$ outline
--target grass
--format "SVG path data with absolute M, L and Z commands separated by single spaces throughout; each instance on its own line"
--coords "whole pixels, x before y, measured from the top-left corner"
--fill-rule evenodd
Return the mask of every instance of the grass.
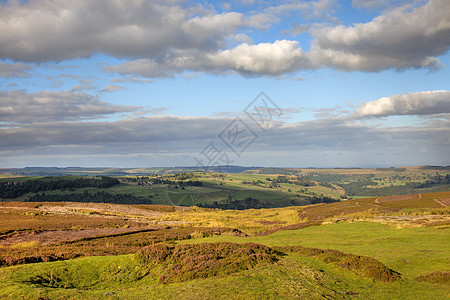
M 298 209 L 294 207 L 290 207 L 286 208 L 262 209 L 259 210 L 255 209 L 242 211 L 230 210 L 215 210 L 200 208 L 193 208 L 188 210 L 180 211 L 174 213 L 161 216 L 161 220 L 168 221 L 183 220 L 190 226 L 223 227 L 231 227 L 236 228 L 248 234 L 255 234 L 278 227 L 298 223 L 302 221 L 298 214 Z
M 357 222 L 353 223 L 342 223 L 318 226 L 313 226 L 298 230 L 279 231 L 267 236 L 242 238 L 222 235 L 201 239 L 190 240 L 189 243 L 202 242 L 217 242 L 221 241 L 232 242 L 250 242 L 263 244 L 269 246 L 299 246 L 338 250 L 343 252 L 369 256 L 379 260 L 387 266 L 410 279 L 427 274 L 432 271 L 444 271 L 448 269 L 450 254 L 450 237 L 448 229 L 438 229 L 431 227 L 397 229 L 391 226 L 367 222 Z
M 96 299 L 100 298 L 113 299 L 271 299 L 351 299 L 356 296 L 365 299 L 446 299 L 446 292 L 450 291 L 445 285 L 414 281 L 406 279 L 393 282 L 383 282 L 360 276 L 333 263 L 327 263 L 320 259 L 295 253 L 290 253 L 279 258 L 279 260 L 269 265 L 259 264 L 248 270 L 244 270 L 225 276 L 210 278 L 202 278 L 168 284 L 160 284 L 159 279 L 165 268 L 163 264 L 154 264 L 149 267 L 135 259 L 133 255 L 92 257 L 60 262 L 34 264 L 0 269 L 0 279 L 2 283 L 0 298 L 5 299 Z
M 201 243 L 203 244 L 185 245 L 178 245 L 174 246 L 163 244 L 157 244 L 146 247 L 140 250 L 135 256 L 138 261 L 146 265 L 154 266 L 156 264 L 162 264 L 167 265 L 166 270 L 159 278 L 160 283 L 165 284 L 188 281 L 199 278 L 209 278 L 226 275 L 243 270 L 251 269 L 260 263 L 273 263 L 278 260 L 276 251 L 262 245 L 247 243 L 242 244 L 232 243 Z
M 450 294 L 449 277 L 450 239 L 448 221 L 449 209 L 438 205 L 432 200 L 450 198 L 450 192 L 394 197 L 356 199 L 333 204 L 240 211 L 141 205 L 135 206 L 106 206 L 96 214 L 48 214 L 35 208 L 35 203 L 16 203 L 1 203 L 0 230 L 2 238 L 37 230 L 87 228 L 141 224 L 141 229 L 150 224 L 180 226 L 151 231 L 92 237 L 58 244 L 44 245 L 32 241 L 18 242 L 10 246 L 0 246 L 1 263 L 7 265 L 18 263 L 28 264 L 0 268 L 0 299 L 200 299 L 354 299 L 447 299 Z M 430 216 L 442 218 L 442 224 L 435 221 L 425 222 L 418 227 L 408 226 L 412 221 Z M 132 221 L 134 212 L 131 208 L 156 212 Z M 403 228 L 377 223 L 380 218 L 397 220 L 392 225 L 404 224 Z M 68 204 L 52 203 L 50 207 L 56 211 Z M 266 230 L 274 233 L 265 235 Z

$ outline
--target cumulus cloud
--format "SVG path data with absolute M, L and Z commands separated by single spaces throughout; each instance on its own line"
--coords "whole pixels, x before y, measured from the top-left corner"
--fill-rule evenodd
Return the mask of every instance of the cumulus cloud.
M 21 63 L 0 63 L 0 77 L 10 78 L 13 77 L 28 77 L 32 76 L 27 72 L 33 68 L 31 66 Z
M 392 68 L 398 69 L 419 68 L 436 69 L 442 67 L 437 56 L 447 52 L 450 46 L 450 6 L 442 0 L 433 0 L 419 7 L 404 6 L 385 13 L 370 22 L 347 27 L 342 25 L 327 27 L 316 27 L 312 32 L 314 39 L 309 52 L 304 52 L 297 41 L 287 40 L 280 40 L 270 43 L 249 44 L 243 43 L 233 48 L 206 52 L 187 50 L 174 51 L 162 59 L 151 59 L 147 58 L 126 62 L 120 65 L 107 67 L 106 70 L 123 74 L 135 74 L 151 78 L 160 77 L 170 77 L 185 70 L 211 72 L 236 72 L 246 76 L 276 76 L 301 70 L 321 68 L 331 68 L 347 71 L 365 71 L 374 72 Z M 284 7 L 279 5 L 278 10 Z
M 27 123 L 57 121 L 71 121 L 87 119 L 92 119 L 116 113 L 131 112 L 138 110 L 141 107 L 131 106 L 123 106 L 113 105 L 100 101 L 97 97 L 82 92 L 70 91 L 62 91 L 58 92 L 50 91 L 43 91 L 36 93 L 28 93 L 22 90 L 13 90 L 11 91 L 0 91 L 0 102 L 2 105 L 0 108 L 0 118 L 2 122 L 17 123 Z
M 356 115 L 363 117 L 373 116 L 376 117 L 381 117 L 397 115 L 425 115 L 446 113 L 450 113 L 450 91 L 440 90 L 435 91 L 431 91 L 415 92 L 387 97 L 361 104 L 357 109 Z
M 301 48 L 297 41 L 283 40 L 278 40 L 272 43 L 261 43 L 254 45 L 243 43 L 231 49 L 223 50 L 207 54 L 199 53 L 182 55 L 170 57 L 160 61 L 149 59 L 142 59 L 133 61 L 129 61 L 116 66 L 109 66 L 105 67 L 106 71 L 119 73 L 123 75 L 130 74 L 134 74 L 150 78 L 163 77 L 171 77 L 176 73 L 180 73 L 186 70 L 219 73 L 235 72 L 245 76 L 277 76 L 286 73 L 291 73 L 296 71 L 301 68 L 311 68 L 310 63 Z
M 278 40 L 273 43 L 261 43 L 256 45 L 242 44 L 233 49 L 221 51 L 221 52 L 207 56 L 207 61 L 209 66 L 215 69 L 230 70 L 234 70 L 243 74 L 262 75 L 279 75 L 285 73 L 289 73 L 294 71 L 304 64 L 304 55 L 297 41 L 282 40 Z
M 311 52 L 311 57 L 318 65 L 330 66 L 347 71 L 379 71 L 384 69 L 393 68 L 401 69 L 426 67 L 432 69 L 438 68 L 440 63 L 436 56 L 446 53 L 450 46 L 450 6 L 447 0 L 431 0 L 423 6 L 412 8 L 408 5 L 395 9 L 375 18 L 370 22 L 346 27 L 342 25 L 330 27 L 316 28 L 313 32 L 315 39 Z
M 319 17 L 327 17 L 327 13 L 334 5 L 334 1 L 326 0 L 297 3 L 286 3 L 245 14 L 232 11 L 221 13 L 198 6 L 190 7 L 175 2 L 134 0 L 126 2 L 105 0 L 93 1 L 84 0 L 74 1 L 35 0 L 25 3 L 13 2 L 0 7 L 0 58 L 31 62 L 54 61 L 90 56 L 96 53 L 102 53 L 116 57 L 132 59 L 117 66 L 108 66 L 105 70 L 124 75 L 130 74 L 150 78 L 171 77 L 186 70 L 208 72 L 236 72 L 246 76 L 274 76 L 306 69 L 333 68 L 345 71 L 365 71 L 374 72 L 386 69 L 426 68 L 435 69 L 441 66 L 438 56 L 448 51 L 450 44 L 450 6 L 446 0 L 431 0 L 420 7 L 408 4 L 386 12 L 369 22 L 347 26 L 316 26 L 311 32 L 313 39 L 309 52 L 304 52 L 296 40 L 254 44 L 249 39 L 237 46 L 230 46 L 230 41 L 249 37 L 242 30 L 248 28 L 263 29 L 280 20 L 283 15 L 297 11 Z M 371 6 L 374 1 L 356 1 L 354 5 Z M 304 24 L 299 26 L 297 32 L 305 30 Z M 16 65 L 19 69 L 25 66 Z
M 104 53 L 115 57 L 154 58 L 165 55 L 169 49 L 201 49 L 206 50 L 217 49 L 224 45 L 226 37 L 246 24 L 242 14 L 234 12 L 215 14 L 204 9 L 187 8 L 163 1 L 149 1 L 131 0 L 126 2 L 105 0 L 93 1 L 84 0 L 72 1 L 37 0 L 25 3 L 11 2 L 0 7 L 0 57 L 29 62 L 56 61 L 89 56 L 95 53 Z

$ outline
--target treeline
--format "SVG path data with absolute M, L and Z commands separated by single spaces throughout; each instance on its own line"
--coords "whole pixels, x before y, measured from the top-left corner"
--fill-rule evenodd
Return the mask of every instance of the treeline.
M 163 184 L 173 186 L 202 186 L 203 184 L 203 182 L 199 181 L 190 181 L 192 180 L 186 181 L 179 181 L 164 179 L 156 178 L 155 178 L 148 180 L 153 184 Z
M 307 199 L 308 200 L 309 200 L 311 204 L 325 203 L 329 203 L 340 202 L 340 200 L 338 199 L 333 198 L 325 196 L 314 196 Z
M 369 188 L 366 186 L 374 186 L 378 184 L 373 181 L 369 180 L 359 181 L 346 184 L 340 184 L 340 186 L 344 188 L 347 196 L 385 196 L 396 195 L 413 194 L 417 192 L 417 189 L 430 188 L 443 185 L 450 184 L 450 175 L 448 174 L 444 176 L 437 174 L 439 175 L 432 176 L 431 179 L 424 182 L 409 182 L 403 185 L 394 186 L 394 185 L 378 188 Z
M 417 183 L 413 186 L 416 188 L 423 188 L 432 187 L 437 185 L 450 184 L 450 174 L 445 175 L 445 176 L 438 174 L 431 178 L 431 180 L 427 180 L 426 182 L 421 183 Z
M 254 209 L 267 208 L 268 206 L 260 201 L 256 199 L 249 197 L 246 198 L 242 200 L 234 199 L 230 197 L 223 202 L 214 201 L 213 203 L 209 204 L 208 203 L 202 204 L 198 204 L 199 207 L 210 208 L 214 208 L 228 210 L 239 210 Z
M 198 204 L 199 207 L 208 208 L 214 208 L 228 210 L 237 210 L 256 209 L 267 208 L 272 207 L 265 203 L 253 198 L 249 197 L 242 200 L 234 199 L 230 196 L 224 201 L 222 202 L 215 201 L 210 204 L 206 203 L 202 204 Z M 340 200 L 325 196 L 315 196 L 303 199 L 310 202 L 310 204 L 327 203 L 340 202 Z M 290 202 L 293 205 L 300 205 L 297 201 L 294 200 Z
M 293 179 L 289 178 L 285 176 L 276 176 L 278 177 L 273 179 L 269 178 L 266 178 L 267 181 L 271 181 L 273 186 L 279 186 L 280 183 L 284 183 L 293 184 L 298 186 L 302 186 L 306 187 L 311 186 L 315 186 L 316 184 L 315 182 L 305 177 L 297 176 Z
M 91 193 L 86 191 L 83 193 L 57 194 L 47 194 L 43 193 L 32 196 L 27 199 L 26 202 L 82 202 L 101 203 L 124 204 L 152 204 L 152 196 L 142 197 L 137 197 L 131 194 L 114 194 L 102 191 Z
M 302 170 L 295 170 L 283 168 L 265 167 L 267 168 L 260 168 L 259 170 L 259 174 L 272 174 L 289 175 L 297 175 Z
M 22 181 L 2 182 L 0 184 L 0 198 L 6 198 L 11 199 L 19 197 L 29 193 L 36 193 L 44 191 L 61 190 L 90 187 L 101 188 L 106 188 L 111 187 L 120 183 L 118 179 L 104 176 L 99 177 L 47 177 Z
M 343 182 L 354 181 L 362 180 L 362 181 L 366 180 L 370 180 L 374 178 L 375 178 L 375 174 L 369 173 L 371 174 L 328 174 L 312 173 L 308 173 L 310 174 L 305 174 L 304 176 L 312 180 L 314 180 L 320 182 L 331 183 L 338 184 Z

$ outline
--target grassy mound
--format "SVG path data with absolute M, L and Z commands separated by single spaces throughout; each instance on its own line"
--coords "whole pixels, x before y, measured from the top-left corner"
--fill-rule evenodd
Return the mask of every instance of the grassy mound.
M 157 244 L 146 247 L 137 252 L 135 256 L 139 262 L 147 264 L 155 263 L 157 264 L 162 263 L 167 265 L 167 271 L 159 277 L 159 282 L 163 284 L 182 282 L 198 278 L 207 278 L 217 276 L 227 275 L 242 270 L 251 269 L 261 262 L 270 263 L 277 261 L 277 252 L 268 247 L 259 244 L 249 243 L 241 244 L 224 242 L 222 243 L 210 243 L 179 245 L 174 246 L 163 244 Z
M 426 275 L 419 276 L 414 280 L 421 282 L 437 283 L 444 284 L 450 284 L 450 271 L 436 271 L 438 272 L 433 272 Z
M 316 257 L 327 263 L 333 263 L 341 268 L 350 270 L 360 275 L 384 282 L 392 282 L 401 279 L 400 274 L 389 268 L 374 258 L 369 257 L 343 253 L 339 251 L 327 249 L 327 250 L 297 246 L 287 246 L 283 247 L 275 247 L 275 249 L 285 253 L 297 253 L 302 255 Z

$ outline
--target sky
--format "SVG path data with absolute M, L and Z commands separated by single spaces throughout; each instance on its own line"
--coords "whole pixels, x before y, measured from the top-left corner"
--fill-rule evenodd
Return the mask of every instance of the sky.
M 236 1 L 54 0 L 0 1 L 0 168 L 44 166 L 53 167 L 158 167 L 228 165 L 285 167 L 376 167 L 430 165 L 450 165 L 450 2 L 446 0 L 365 0 L 269 1 L 247 0 Z

